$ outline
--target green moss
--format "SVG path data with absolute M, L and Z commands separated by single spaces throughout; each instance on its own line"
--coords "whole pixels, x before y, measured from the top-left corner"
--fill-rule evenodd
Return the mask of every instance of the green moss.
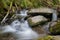
M 53 37 L 51 36 L 47 36 L 43 37 L 38 39 L 39 40 L 53 40 Z
M 49 28 L 51 29 L 49 29 L 52 34 L 60 34 L 60 22 L 57 22 L 57 24 L 51 27 Z
M 31 19 L 28 19 L 28 22 L 30 26 L 33 26 L 34 24 Z

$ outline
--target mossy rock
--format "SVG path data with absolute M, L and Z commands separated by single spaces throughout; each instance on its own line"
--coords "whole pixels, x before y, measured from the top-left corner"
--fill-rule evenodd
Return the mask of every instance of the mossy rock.
M 49 36 L 51 35 L 47 36 L 37 39 L 40 40 L 53 40 L 53 36 Z
M 57 24 L 49 28 L 49 31 L 52 33 L 50 34 L 59 35 L 60 33 L 60 22 L 57 22 Z
M 60 40 L 60 36 L 55 36 L 47 35 L 45 36 L 38 39 L 39 40 Z
M 47 19 L 43 16 L 39 16 L 41 15 L 37 16 L 36 16 L 28 18 L 28 22 L 30 26 L 42 25 L 43 25 L 49 20 Z

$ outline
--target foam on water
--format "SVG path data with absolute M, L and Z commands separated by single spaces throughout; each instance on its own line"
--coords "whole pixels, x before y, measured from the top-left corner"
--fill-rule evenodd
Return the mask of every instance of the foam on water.
M 4 26 L 4 29 L 2 33 L 4 32 L 5 33 L 11 32 L 16 39 L 17 40 L 36 40 L 38 38 L 38 34 L 30 28 L 29 24 L 28 24 L 27 20 L 24 20 L 24 19 L 27 15 L 27 13 L 28 11 L 24 9 L 25 10 L 20 11 L 20 13 L 15 14 L 23 17 L 21 18 L 20 22 L 19 19 L 14 20 L 11 24 L 6 26 L 5 28 Z

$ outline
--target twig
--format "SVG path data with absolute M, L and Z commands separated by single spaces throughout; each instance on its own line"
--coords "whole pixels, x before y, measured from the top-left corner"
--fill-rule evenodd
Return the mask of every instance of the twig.
M 16 8 L 18 9 L 16 2 L 15 4 Z
M 9 12 L 12 6 L 12 2 L 11 1 L 10 7 L 6 15 L 1 22 L 2 23 L 3 23 L 9 14 Z

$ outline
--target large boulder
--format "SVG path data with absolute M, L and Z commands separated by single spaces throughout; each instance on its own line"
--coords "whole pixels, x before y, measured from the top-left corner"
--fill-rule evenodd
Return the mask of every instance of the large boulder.
M 51 34 L 58 35 L 60 34 L 60 22 L 56 22 L 58 23 L 55 25 L 50 27 L 49 30 L 50 30 Z
M 54 11 L 54 9 L 45 7 L 40 7 L 42 8 L 35 8 L 31 9 L 28 11 L 28 15 L 33 16 L 42 15 L 49 19 L 51 22 L 52 15 Z
M 40 25 L 39 24 L 41 25 L 44 24 L 47 20 L 44 16 L 38 15 L 40 16 L 36 16 L 28 18 L 28 22 L 30 26 Z

